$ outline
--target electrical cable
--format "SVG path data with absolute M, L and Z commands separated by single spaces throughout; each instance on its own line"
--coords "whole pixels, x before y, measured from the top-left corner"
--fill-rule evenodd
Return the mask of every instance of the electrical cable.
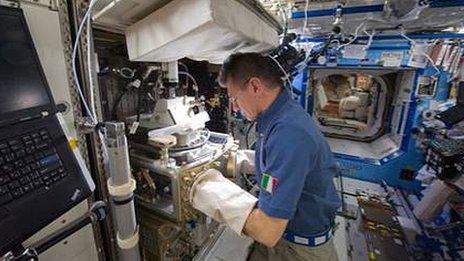
M 195 95 L 198 99 L 199 95 L 199 93 L 197 81 L 195 79 L 190 73 L 186 72 L 179 71 L 178 74 L 180 75 L 184 75 L 186 76 L 193 81 L 194 86 L 193 87 L 194 92 L 195 90 Z
M 126 67 L 123 67 L 114 71 L 120 76 L 126 79 L 132 79 L 135 75 L 136 71 L 134 68 L 134 70 L 130 68 Z
M 287 80 L 288 85 L 288 89 L 293 96 L 292 86 L 292 83 L 290 81 L 289 76 L 285 70 L 278 61 L 277 59 L 270 55 L 268 55 L 278 66 L 280 70 L 281 70 L 284 75 L 286 82 Z
M 91 52 L 92 48 L 91 41 L 92 43 L 91 34 L 91 19 L 90 14 L 87 18 L 87 66 L 89 78 L 89 83 L 90 91 L 89 96 L 90 104 L 90 108 L 96 120 L 96 117 L 95 100 L 94 89 L 94 82 L 92 68 L 92 64 L 91 57 L 92 59 Z
M 251 187 L 250 191 L 254 188 L 260 189 L 259 188 L 257 185 L 258 184 L 253 184 L 253 182 L 252 181 L 248 179 L 247 175 L 245 173 L 241 173 L 241 175 L 244 179 L 246 181 L 247 185 Z
M 137 115 L 136 118 L 136 122 L 140 122 L 141 110 L 141 103 L 142 91 L 143 85 L 142 85 L 138 88 L 137 97 L 137 107 L 136 111 Z
M 281 0 L 279 0 L 278 4 L 278 8 L 279 8 L 283 19 L 284 27 L 284 33 L 283 31 L 284 38 L 287 34 L 288 26 L 288 21 L 287 14 L 285 10 L 285 8 L 283 8 L 284 4 Z
M 185 70 L 185 72 L 189 73 L 188 67 L 183 63 L 182 62 L 178 62 L 178 65 L 183 67 Z M 186 77 L 186 84 L 188 87 L 189 83 L 189 79 L 187 75 Z
M 437 76 L 440 75 L 441 71 L 439 69 L 435 64 L 435 63 L 427 53 L 426 54 L 423 50 L 419 49 L 418 49 L 427 59 L 435 70 L 436 70 L 436 74 L 433 76 Z M 404 32 L 403 31 L 400 35 L 411 43 L 411 44 L 413 48 L 416 44 L 417 46 L 417 42 L 412 39 L 404 34 Z
M 362 26 L 365 26 L 366 21 L 363 21 L 363 22 L 359 24 L 355 31 L 355 33 L 354 38 L 347 43 L 345 44 L 340 45 L 337 49 L 339 50 L 343 47 L 347 46 L 351 44 L 357 40 L 359 34 L 359 30 L 360 30 Z
M 375 29 L 373 29 L 372 34 L 369 34 L 364 27 L 363 31 L 365 34 L 369 36 L 368 42 L 365 48 L 365 49 L 369 49 L 372 44 L 374 36 L 375 36 Z
M 191 79 L 196 87 L 198 87 L 198 85 L 195 79 L 192 75 L 187 72 L 179 71 L 178 74 L 187 76 L 187 77 Z
M 308 16 L 307 14 L 309 6 L 309 0 L 306 0 L 304 14 L 305 14 L 305 18 L 303 28 L 303 32 L 305 33 L 307 32 L 307 28 Z
M 91 21 L 90 17 L 92 9 L 98 0 L 91 0 L 89 4 L 88 8 L 78 28 L 78 31 L 76 35 L 75 41 L 73 45 L 71 61 L 72 65 L 72 69 L 73 79 L 75 83 L 75 87 L 78 93 L 85 110 L 92 123 L 97 126 L 97 131 L 101 144 L 102 151 L 104 164 L 108 163 L 108 151 L 103 133 L 98 129 L 98 123 L 94 108 L 95 104 L 93 101 L 91 105 L 93 109 L 90 109 L 82 91 L 82 88 L 79 82 L 77 72 L 77 68 L 76 61 L 78 48 L 85 23 L 89 24 L 88 25 L 88 30 L 92 29 L 91 28 Z M 90 65 L 90 45 L 87 50 L 87 61 L 89 62 L 89 66 L 88 66 L 90 81 L 92 81 L 92 77 Z M 94 99 L 94 87 L 92 83 L 90 83 L 91 101 Z M 90 38 L 90 32 L 86 35 Z
M 178 62 L 178 65 L 183 67 L 187 73 L 189 72 L 188 67 L 183 63 L 182 62 Z
M 137 115 L 136 118 L 136 122 L 138 122 L 140 121 L 142 102 L 142 97 L 145 92 L 149 92 L 149 90 L 145 90 L 146 85 L 150 78 L 150 75 L 156 70 L 150 70 L 150 68 L 147 72 L 147 73 L 142 80 L 140 86 L 138 87 L 137 98 L 137 106 L 136 111 Z
M 85 110 L 92 122 L 92 123 L 96 124 L 97 120 L 96 115 L 93 114 L 83 94 L 81 85 L 80 85 L 77 74 L 76 61 L 78 47 L 84 26 L 85 24 L 89 22 L 89 18 L 93 7 L 98 0 L 92 0 L 89 5 L 88 9 L 85 14 L 79 26 L 75 42 L 73 46 L 72 57 L 72 66 L 73 78 L 76 85 L 76 89 L 78 92 L 85 109 Z

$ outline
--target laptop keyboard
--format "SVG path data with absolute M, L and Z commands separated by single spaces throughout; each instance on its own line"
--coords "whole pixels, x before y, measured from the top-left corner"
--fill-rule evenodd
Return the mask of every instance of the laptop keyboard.
M 0 141 L 0 206 L 28 194 L 37 189 L 50 186 L 67 176 L 65 169 L 46 129 L 43 129 L 37 132 L 32 132 L 19 136 Z
M 458 104 L 458 105 L 452 107 L 445 111 L 438 114 L 437 118 L 443 122 L 448 125 L 454 125 L 458 123 L 463 120 L 464 120 L 464 105 L 462 105 Z

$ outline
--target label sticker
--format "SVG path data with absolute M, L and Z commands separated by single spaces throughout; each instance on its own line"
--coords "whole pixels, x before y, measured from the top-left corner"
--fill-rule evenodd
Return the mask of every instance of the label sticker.
M 344 47 L 343 58 L 352 59 L 358 59 L 362 60 L 366 58 L 366 45 L 356 44 L 352 44 Z
M 381 61 L 383 61 L 383 66 L 388 67 L 397 67 L 401 66 L 401 63 L 403 59 L 403 52 L 383 52 L 380 58 Z

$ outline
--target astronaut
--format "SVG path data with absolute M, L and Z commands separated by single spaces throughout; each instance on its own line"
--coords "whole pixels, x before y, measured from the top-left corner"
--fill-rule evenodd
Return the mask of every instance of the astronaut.
M 211 175 L 210 183 L 204 181 L 203 186 L 197 187 L 194 198 L 194 206 L 219 221 L 231 225 L 236 232 L 244 234 L 257 241 L 250 255 L 250 260 L 338 260 L 333 243 L 334 225 L 335 214 L 340 205 L 340 200 L 336 192 L 333 182 L 336 171 L 336 164 L 327 142 L 309 115 L 291 97 L 288 91 L 284 88 L 279 69 L 272 58 L 256 53 L 238 53 L 232 55 L 224 62 L 219 79 L 220 84 L 226 88 L 234 110 L 239 111 L 249 120 L 257 122 L 257 130 L 259 134 L 255 151 L 255 179 L 260 188 L 258 198 L 254 200 L 252 196 L 244 191 L 240 192 L 236 187 L 230 189 L 229 197 L 225 195 L 227 181 L 219 175 Z

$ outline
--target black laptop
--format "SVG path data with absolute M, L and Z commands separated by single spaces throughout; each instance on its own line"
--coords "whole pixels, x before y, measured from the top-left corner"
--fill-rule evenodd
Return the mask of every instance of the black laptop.
M 61 127 L 56 114 L 57 110 L 44 74 L 22 11 L 16 8 L 0 7 L 0 257 L 61 215 L 91 195 L 94 185 L 87 171 L 81 169 Z
M 451 127 L 456 124 L 459 123 L 464 120 L 464 82 L 460 82 L 458 85 L 456 105 L 438 114 L 436 117 L 438 119 L 445 123 L 448 127 Z

